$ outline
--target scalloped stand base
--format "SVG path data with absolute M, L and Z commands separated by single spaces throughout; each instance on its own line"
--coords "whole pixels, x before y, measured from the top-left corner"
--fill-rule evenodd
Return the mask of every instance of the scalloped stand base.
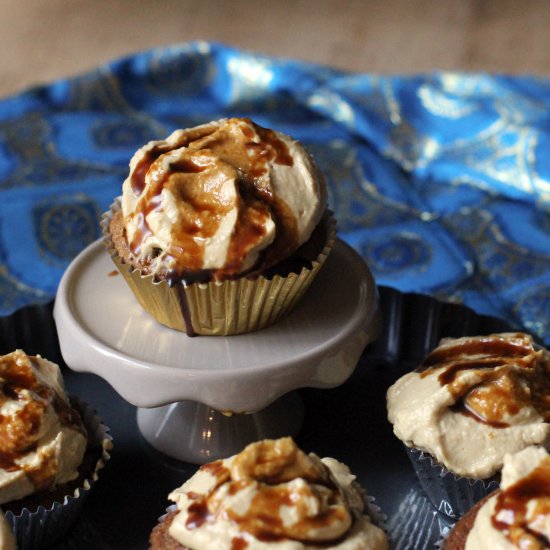
M 374 280 L 363 260 L 349 245 L 337 240 L 331 254 L 303 299 L 289 315 L 277 323 L 258 332 L 227 337 L 209 336 L 191 338 L 182 333 L 160 325 L 141 307 L 113 265 L 101 242 L 93 243 L 74 260 L 63 276 L 57 294 L 54 312 L 62 355 L 67 365 L 74 370 L 94 373 L 106 379 L 123 398 L 137 407 L 139 430 L 153 447 L 172 458 L 197 463 L 232 454 L 253 440 L 297 434 L 305 413 L 295 390 L 306 387 L 333 388 L 345 382 L 352 373 L 365 346 L 377 337 L 379 328 L 378 297 Z M 228 416 L 216 411 L 231 411 L 239 413 Z
M 287 394 L 259 412 L 248 414 L 225 415 L 207 406 L 191 401 L 178 402 L 166 406 L 150 409 L 138 408 L 137 417 L 139 429 L 146 440 L 155 448 L 169 457 L 195 464 L 200 464 L 239 453 L 248 443 L 262 439 L 296 435 L 302 427 L 304 416 L 304 407 L 301 399 L 295 391 Z

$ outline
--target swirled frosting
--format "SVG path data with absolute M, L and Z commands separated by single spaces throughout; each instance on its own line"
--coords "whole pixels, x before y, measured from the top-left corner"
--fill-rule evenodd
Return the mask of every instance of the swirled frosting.
M 282 550 L 301 550 L 321 547 L 347 550 L 388 549 L 385 533 L 364 514 L 364 503 L 362 495 L 347 467 L 333 459 L 320 459 L 312 454 L 307 455 L 299 450 L 290 437 L 277 440 L 266 440 L 249 445 L 238 455 L 203 466 L 192 478 L 168 497 L 177 503 L 178 511 L 170 527 L 170 535 L 183 545 L 193 550 L 264 550 L 276 548 Z
M 57 365 L 39 356 L 29 356 L 19 349 L 0 358 L 0 505 L 75 479 L 87 445 L 87 439 L 81 419 L 71 406 L 65 391 L 61 373 Z
M 443 340 L 438 347 L 426 357 L 419 369 L 402 377 L 387 392 L 388 416 L 396 435 L 409 446 L 426 451 L 454 473 L 473 478 L 487 478 L 501 469 L 505 453 L 514 453 L 534 443 L 550 447 L 550 352 L 535 344 L 529 335 L 521 333 L 504 333 L 495 335 Z
M 312 159 L 300 143 L 281 133 L 261 127 L 248 119 L 231 118 L 172 133 L 166 140 L 150 142 L 135 153 L 130 163 L 130 173 L 123 185 L 122 206 L 123 220 L 130 252 L 144 272 L 160 274 L 170 279 L 205 280 L 230 278 L 255 269 L 264 269 L 286 258 L 308 239 L 321 218 L 326 206 L 326 189 L 324 181 Z
M 550 548 L 550 457 L 543 447 L 529 447 L 513 455 L 506 455 L 502 472 L 501 490 L 491 497 L 478 511 L 474 524 L 466 540 L 465 550 L 516 550 L 520 549 L 539 550 Z

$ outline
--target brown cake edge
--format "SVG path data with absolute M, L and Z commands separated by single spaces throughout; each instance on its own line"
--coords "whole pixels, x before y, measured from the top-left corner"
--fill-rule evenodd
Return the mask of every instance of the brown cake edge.
M 493 492 L 476 503 L 454 526 L 446 540 L 443 546 L 443 550 L 464 550 L 467 538 L 469 533 L 473 527 L 478 512 L 485 502 L 496 493 Z
M 126 232 L 123 221 L 122 209 L 119 209 L 114 212 L 109 224 L 109 230 L 113 246 L 120 257 L 125 263 L 135 268 L 136 266 L 133 261 L 127 241 L 126 236 Z
M 189 548 L 182 545 L 172 537 L 169 535 L 169 528 L 175 516 L 176 516 L 179 511 L 175 510 L 171 512 L 154 527 L 151 533 L 149 543 L 150 541 L 150 550 L 190 550 Z

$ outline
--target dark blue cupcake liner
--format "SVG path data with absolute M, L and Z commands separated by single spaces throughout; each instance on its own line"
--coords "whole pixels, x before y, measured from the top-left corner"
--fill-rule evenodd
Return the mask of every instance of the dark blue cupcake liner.
M 429 455 L 417 449 L 405 447 L 410 460 L 414 468 L 421 486 L 430 501 L 439 512 L 453 519 L 458 519 L 471 508 L 474 504 L 499 487 L 499 480 L 494 476 L 487 479 L 474 479 L 458 476 L 437 462 Z

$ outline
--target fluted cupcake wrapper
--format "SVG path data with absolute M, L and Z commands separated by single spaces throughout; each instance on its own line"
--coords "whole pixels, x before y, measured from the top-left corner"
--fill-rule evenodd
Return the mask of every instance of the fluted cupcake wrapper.
M 381 510 L 379 506 L 377 505 L 374 497 L 369 495 L 364 495 L 365 507 L 365 514 L 369 516 L 373 524 L 380 528 L 388 535 L 387 517 Z
M 308 267 L 303 267 L 299 273 L 291 273 L 285 276 L 275 275 L 269 278 L 262 276 L 249 279 L 244 277 L 229 281 L 186 284 L 182 282 L 171 286 L 164 280 L 156 280 L 154 275 L 144 275 L 140 269 L 133 269 L 119 256 L 114 248 L 109 229 L 110 220 L 120 207 L 119 198 L 102 217 L 101 226 L 105 245 L 113 261 L 140 304 L 147 311 L 160 323 L 171 328 L 191 334 L 210 335 L 229 335 L 253 332 L 269 326 L 285 316 L 295 307 L 312 282 L 331 251 L 336 236 L 335 223 L 331 214 L 326 221 L 326 239 L 321 251 Z
M 112 447 L 112 438 L 109 433 L 109 429 L 103 424 L 92 407 L 75 397 L 71 397 L 72 404 L 80 413 L 88 434 L 90 448 L 97 448 L 100 455 L 91 474 L 84 481 L 72 494 L 65 496 L 62 502 L 55 502 L 47 508 L 40 506 L 35 510 L 23 509 L 18 515 L 9 510 L 5 511 L 5 517 L 15 536 L 18 550 L 37 550 L 49 547 L 66 535 L 74 524 L 92 487 L 98 479 L 99 472 L 110 458 L 109 452 Z
M 456 475 L 438 463 L 429 455 L 420 450 L 404 446 L 417 475 L 419 481 L 428 498 L 438 511 L 454 519 L 458 519 L 471 508 L 474 504 L 499 487 L 499 483 L 494 477 L 484 480 L 472 479 Z

